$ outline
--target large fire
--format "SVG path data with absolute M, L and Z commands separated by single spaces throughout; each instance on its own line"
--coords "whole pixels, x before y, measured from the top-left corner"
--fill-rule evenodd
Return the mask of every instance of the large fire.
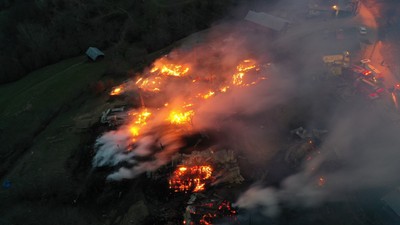
M 148 71 L 145 75 L 138 78 L 135 83 L 139 90 L 143 92 L 157 93 L 162 92 L 164 87 L 169 84 L 176 82 L 176 79 L 181 79 L 188 82 L 184 83 L 192 92 L 191 94 L 179 97 L 185 97 L 186 100 L 171 107 L 168 103 L 164 104 L 165 109 L 169 112 L 164 115 L 164 121 L 168 121 L 170 124 L 191 126 L 192 120 L 196 113 L 193 106 L 201 101 L 205 101 L 219 94 L 228 92 L 228 90 L 232 89 L 231 85 L 244 87 L 256 84 L 261 80 L 265 79 L 265 76 L 257 74 L 260 69 L 255 60 L 251 59 L 247 59 L 240 61 L 234 69 L 230 79 L 221 79 L 216 81 L 215 75 L 208 75 L 200 76 L 196 75 L 196 79 L 188 78 L 185 76 L 189 76 L 190 66 L 171 62 L 164 57 L 156 61 L 153 66 Z M 133 113 L 132 118 L 128 121 L 129 129 L 134 141 L 140 136 L 140 132 L 148 123 L 152 114 L 148 109 L 143 109 L 139 112 Z M 122 84 L 110 91 L 110 95 L 119 95 L 125 91 Z M 203 91 L 205 83 L 208 87 Z
M 139 93 L 142 108 L 129 112 L 128 116 L 121 117 L 124 123 L 120 131 L 125 132 L 128 137 L 124 145 L 125 151 L 135 152 L 137 147 L 142 155 L 144 151 L 137 146 L 149 147 L 149 140 L 157 142 L 154 149 L 148 149 L 148 154 L 152 154 L 156 160 L 160 157 L 166 157 L 153 165 L 157 167 L 165 164 L 179 149 L 180 141 L 183 136 L 188 136 L 197 131 L 196 118 L 200 117 L 197 110 L 204 105 L 204 101 L 210 101 L 218 96 L 231 92 L 236 89 L 245 88 L 256 84 L 267 78 L 261 69 L 267 66 L 259 65 L 255 59 L 231 60 L 229 66 L 225 65 L 218 66 L 218 61 L 209 68 L 200 63 L 198 59 L 185 62 L 185 57 L 179 58 L 175 55 L 171 54 L 155 61 L 152 66 L 144 71 L 142 75 L 138 76 L 135 81 L 129 81 L 116 87 L 111 91 L 109 95 L 120 95 L 124 93 Z M 171 189 L 177 192 L 200 192 L 204 190 L 207 183 L 211 182 L 213 170 L 212 165 L 205 163 L 191 163 L 187 164 L 183 163 L 172 175 L 169 181 Z M 152 108 L 145 108 L 146 98 L 150 98 Z M 142 173 L 145 169 L 141 169 L 138 173 Z M 156 149 L 158 145 L 162 149 Z
M 256 61 L 252 59 L 245 59 L 240 62 L 233 71 L 233 73 L 230 80 L 216 80 L 215 76 L 210 74 L 209 75 L 197 76 L 193 79 L 190 80 L 192 84 L 190 85 L 195 85 L 195 89 L 197 89 L 195 84 L 201 82 L 210 84 L 211 88 L 203 92 L 193 96 L 194 97 L 199 97 L 203 99 L 208 99 L 218 93 L 226 93 L 231 87 L 231 85 L 236 86 L 249 86 L 257 84 L 260 81 L 267 78 L 263 75 L 257 74 L 260 70 L 260 68 Z M 161 92 L 166 85 L 175 81 L 169 77 L 189 80 L 185 77 L 189 76 L 190 67 L 186 65 L 175 64 L 169 62 L 163 58 L 161 58 L 154 63 L 154 64 L 145 75 L 138 78 L 135 83 L 138 88 L 143 91 L 156 93 Z M 122 86 L 117 86 L 110 93 L 110 95 L 117 95 L 123 92 Z
M 197 114 L 196 109 L 203 104 L 204 101 L 209 101 L 219 95 L 227 93 L 235 89 L 244 88 L 256 84 L 260 81 L 266 79 L 264 74 L 259 71 L 266 66 L 260 66 L 255 59 L 238 60 L 236 65 L 232 64 L 230 68 L 221 67 L 223 70 L 205 68 L 188 63 L 180 62 L 183 60 L 175 59 L 167 56 L 155 61 L 152 67 L 145 71 L 135 82 L 122 84 L 114 88 L 109 95 L 118 95 L 122 94 L 130 89 L 139 93 L 142 103 L 142 108 L 129 113 L 129 116 L 125 117 L 125 129 L 130 137 L 126 151 L 135 151 L 135 145 L 141 138 L 155 131 L 151 128 L 166 126 L 173 126 L 174 134 L 178 136 L 187 135 L 196 130 L 196 124 L 194 124 Z M 211 177 L 212 169 L 211 165 L 201 165 L 199 166 L 193 166 L 179 167 L 170 180 L 170 187 L 177 191 L 192 192 L 198 192 L 204 190 L 205 182 Z M 145 108 L 144 100 L 142 96 L 150 96 L 152 99 L 161 100 L 156 108 Z M 173 134 L 163 141 L 170 141 Z M 163 146 L 167 143 L 160 143 L 159 146 Z M 219 77 L 217 71 L 222 74 Z M 160 137 L 155 137 L 154 141 Z M 171 151 L 166 152 L 173 152 L 177 150 Z
M 211 180 L 213 170 L 210 165 L 198 165 L 194 166 L 180 166 L 175 170 L 170 179 L 169 182 L 170 189 L 172 189 L 176 192 L 197 192 L 204 191 L 205 189 L 206 182 L 212 181 Z
M 133 80 L 127 82 L 113 88 L 109 95 L 123 95 L 116 99 L 129 98 L 128 94 L 140 96 L 141 107 L 129 112 L 125 115 L 117 118 L 124 121 L 118 131 L 109 131 L 98 147 L 97 156 L 98 165 L 121 165 L 120 162 L 127 162 L 128 166 L 109 175 L 106 179 L 115 180 L 134 177 L 145 172 L 155 172 L 159 168 L 176 159 L 176 153 L 183 149 L 187 152 L 193 138 L 205 129 L 202 119 L 206 117 L 207 107 L 212 107 L 219 101 L 224 101 L 223 95 L 230 99 L 235 90 L 241 90 L 257 84 L 261 81 L 266 79 L 265 69 L 268 64 L 262 65 L 254 59 L 242 58 L 232 52 L 227 51 L 221 52 L 216 48 L 206 48 L 199 58 L 194 52 L 174 52 L 155 61 L 151 67 L 147 69 Z M 202 146 L 196 144 L 190 147 L 190 160 L 184 160 L 185 154 L 180 154 L 178 165 L 168 179 L 169 187 L 172 192 L 193 193 L 197 195 L 205 195 L 207 187 L 223 182 L 240 183 L 242 179 L 238 168 L 233 162 L 233 155 L 226 149 L 216 151 L 215 159 L 211 160 L 212 156 L 206 153 Z M 189 210 L 194 219 L 188 220 L 188 224 L 196 224 L 209 225 L 221 218 L 229 217 L 236 214 L 230 203 L 225 201 L 215 201 L 199 206 L 193 213 Z M 206 154 L 201 160 L 196 156 L 195 151 Z M 122 157 L 114 157 L 110 151 L 114 151 Z M 111 138 L 110 145 L 104 144 Z M 126 112 L 122 110 L 121 114 Z
M 191 123 L 191 120 L 194 115 L 194 111 L 192 110 L 187 111 L 183 112 L 175 110 L 173 110 L 169 113 L 168 120 L 171 124 L 184 124 Z

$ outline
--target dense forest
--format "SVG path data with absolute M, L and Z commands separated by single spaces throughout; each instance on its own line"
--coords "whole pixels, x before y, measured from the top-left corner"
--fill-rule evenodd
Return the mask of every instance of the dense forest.
M 140 46 L 145 52 L 151 52 L 159 49 L 198 30 L 204 29 L 210 26 L 212 22 L 222 18 L 230 10 L 240 4 L 241 0 L 122 0 L 1 0 L 0 8 L 0 84 L 17 80 L 32 71 L 46 65 L 54 63 L 63 59 L 83 54 L 87 47 L 94 46 L 104 49 L 127 49 L 123 54 L 129 54 L 129 46 Z

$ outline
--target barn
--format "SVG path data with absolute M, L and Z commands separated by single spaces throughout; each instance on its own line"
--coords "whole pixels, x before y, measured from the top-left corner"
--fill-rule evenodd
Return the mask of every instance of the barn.
M 103 58 L 104 58 L 104 53 L 97 48 L 95 47 L 89 47 L 86 52 L 87 57 L 91 60 L 94 61 L 99 60 Z

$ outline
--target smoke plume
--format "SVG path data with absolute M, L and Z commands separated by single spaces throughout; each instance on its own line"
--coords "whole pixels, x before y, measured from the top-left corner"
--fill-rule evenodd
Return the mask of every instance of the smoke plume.
M 320 147 L 321 154 L 312 160 L 305 163 L 302 170 L 286 178 L 279 187 L 263 187 L 259 185 L 253 187 L 248 190 L 238 199 L 237 206 L 250 209 L 260 206 L 266 216 L 277 216 L 281 205 L 293 205 L 306 207 L 315 206 L 322 202 L 331 201 L 340 201 L 346 194 L 354 191 L 367 190 L 377 188 L 388 187 L 398 184 L 400 180 L 398 174 L 400 167 L 398 160 L 400 156 L 398 149 L 400 142 L 398 135 L 400 128 L 388 119 L 388 113 L 370 107 L 362 104 L 358 104 L 349 108 L 341 108 L 332 119 L 328 135 Z M 325 184 L 319 186 L 319 180 L 322 175 Z M 326 164 L 334 164 L 333 168 L 327 168 Z
M 290 91 L 282 92 L 284 88 L 290 87 L 290 82 L 282 77 L 278 77 L 278 67 L 271 64 L 268 58 L 266 46 L 261 45 L 256 48 L 250 44 L 263 38 L 256 35 L 251 35 L 245 26 L 228 24 L 219 26 L 205 35 L 190 38 L 202 39 L 201 44 L 184 44 L 192 41 L 188 40 L 179 48 L 173 51 L 166 56 L 156 60 L 150 68 L 146 69 L 140 77 L 134 78 L 121 86 L 126 91 L 140 91 L 147 108 L 134 110 L 128 114 L 140 119 L 130 119 L 122 126 L 118 130 L 105 133 L 98 138 L 95 145 L 96 154 L 93 160 L 93 167 L 112 166 L 118 168 L 117 171 L 108 176 L 108 180 L 120 180 L 126 178 L 133 178 L 146 171 L 153 171 L 170 162 L 175 153 L 179 151 L 184 145 L 183 137 L 209 130 L 222 131 L 217 144 L 226 145 L 233 140 L 241 151 L 250 150 L 260 144 L 265 138 L 258 132 L 261 125 L 253 117 L 259 115 L 278 104 L 282 104 Z M 174 75 L 167 78 L 160 76 L 160 72 Z M 174 121 L 185 125 L 168 125 Z M 140 135 L 131 135 L 140 131 Z M 146 119 L 151 113 L 151 120 Z M 137 112 L 141 110 L 148 114 Z M 185 116 L 188 121 L 183 122 Z M 263 52 L 259 47 L 265 48 Z M 165 66 L 171 66 L 165 70 Z

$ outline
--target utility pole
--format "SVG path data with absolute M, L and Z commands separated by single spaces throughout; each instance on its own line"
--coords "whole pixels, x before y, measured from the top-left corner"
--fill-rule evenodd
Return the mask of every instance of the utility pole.
M 379 41 L 375 41 L 373 48 L 370 54 L 369 59 L 372 59 L 372 57 L 375 51 L 376 47 L 376 45 L 377 45 Z

